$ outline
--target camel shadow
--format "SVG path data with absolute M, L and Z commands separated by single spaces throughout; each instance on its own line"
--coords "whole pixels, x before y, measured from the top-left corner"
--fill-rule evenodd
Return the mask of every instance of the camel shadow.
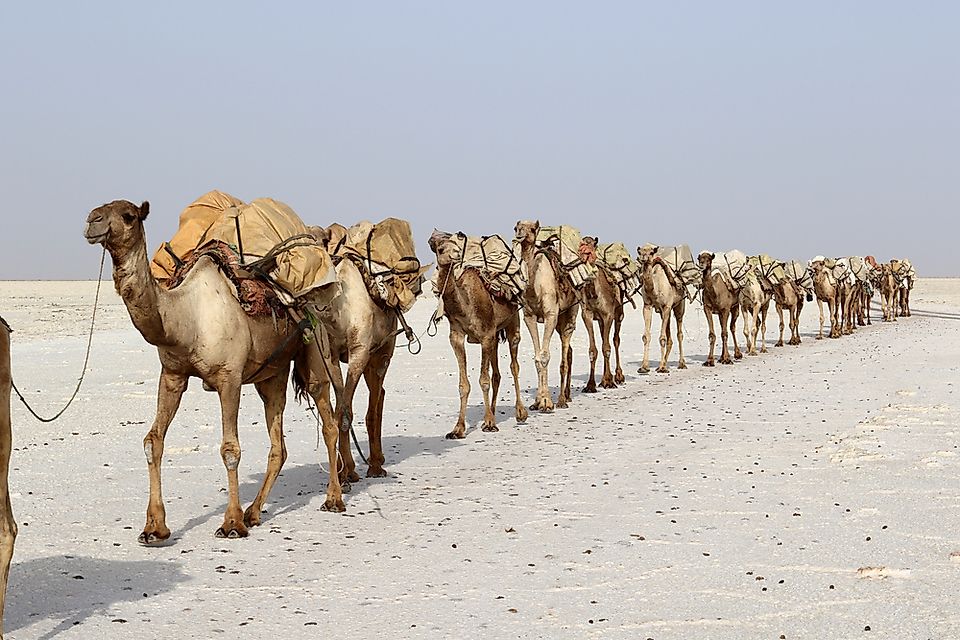
M 10 590 L 8 595 L 4 625 L 7 632 L 15 631 L 44 620 L 57 621 L 57 625 L 39 638 L 44 640 L 58 636 L 94 615 L 107 615 L 113 605 L 124 602 L 143 602 L 145 594 L 152 596 L 173 590 L 177 585 L 190 579 L 177 564 L 155 561 L 124 561 L 67 555 L 45 557 L 12 564 L 10 571 Z M 19 589 L 18 585 L 30 585 Z
M 267 509 L 262 516 L 262 526 L 268 526 L 273 518 L 308 507 L 310 502 L 317 499 L 322 503 L 329 477 L 325 464 L 325 452 L 321 450 L 316 453 L 322 462 L 299 465 L 287 465 L 280 473 L 267 501 Z M 456 441 L 446 440 L 442 434 L 436 436 L 383 436 L 382 445 L 386 457 L 385 466 L 389 475 L 383 478 L 364 478 L 365 465 L 354 449 L 353 453 L 361 480 L 351 484 L 351 491 L 345 494 L 345 498 L 349 503 L 349 497 L 365 491 L 374 484 L 396 482 L 397 478 L 390 472 L 391 468 L 409 458 L 419 455 L 441 455 L 450 448 L 457 446 Z M 174 541 L 182 538 L 184 534 L 211 521 L 220 520 L 228 504 L 223 500 L 219 504 L 210 506 L 205 512 L 192 518 L 174 532 Z M 262 484 L 265 473 L 259 472 L 249 475 L 239 488 L 242 503 L 246 506 L 251 502 Z
M 960 320 L 960 313 L 954 313 L 938 311 L 931 311 L 916 309 L 911 309 L 911 314 L 917 316 L 941 319 Z

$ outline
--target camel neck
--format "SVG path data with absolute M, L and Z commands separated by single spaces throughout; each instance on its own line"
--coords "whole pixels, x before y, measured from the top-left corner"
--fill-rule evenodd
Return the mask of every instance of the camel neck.
M 141 240 L 130 252 L 124 255 L 118 250 L 110 250 L 114 265 L 113 276 L 116 289 L 123 300 L 133 323 L 147 341 L 155 346 L 166 344 L 167 338 L 159 305 L 162 294 L 159 286 L 150 271 L 145 242 Z

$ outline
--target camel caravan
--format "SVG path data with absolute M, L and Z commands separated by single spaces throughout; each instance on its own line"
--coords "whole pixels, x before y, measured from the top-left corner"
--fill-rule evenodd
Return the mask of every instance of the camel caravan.
M 429 268 L 418 260 L 410 224 L 400 219 L 311 227 L 284 203 L 264 197 L 248 203 L 214 190 L 189 205 L 181 212 L 178 232 L 149 256 L 144 228 L 150 205 L 118 200 L 91 210 L 84 234 L 89 243 L 102 245 L 112 258 L 114 283 L 136 328 L 158 351 L 160 366 L 156 416 L 143 441 L 150 484 L 145 524 L 137 540 L 144 545 L 161 544 L 170 537 L 161 487 L 164 440 L 191 377 L 219 397 L 222 427 L 220 454 L 227 475 L 228 503 L 216 537 L 241 538 L 260 522 L 263 507 L 287 457 L 282 422 L 290 378 L 298 400 L 309 400 L 316 406 L 330 471 L 323 510 L 344 511 L 343 494 L 360 478 L 351 450 L 355 393 L 362 377 L 369 392 L 364 422 L 368 441 L 367 478 L 387 475 L 381 437 L 387 401 L 385 383 L 399 335 L 413 353 L 419 339 L 404 317 L 419 297 Z M 588 334 L 590 371 L 583 393 L 624 385 L 620 335 L 626 307 L 641 304 L 644 322 L 641 373 L 649 373 L 652 315 L 660 316 L 658 373 L 666 373 L 676 339 L 679 369 L 686 369 L 683 325 L 687 306 L 700 302 L 709 328 L 709 350 L 704 366 L 714 366 L 719 323 L 721 365 L 766 352 L 766 319 L 772 301 L 780 318 L 777 346 L 800 344 L 799 318 L 805 301 L 816 299 L 820 312 L 819 340 L 829 316 L 829 337 L 838 338 L 869 322 L 872 296 L 878 290 L 885 322 L 910 315 L 909 296 L 917 275 L 908 259 L 879 264 L 872 256 L 783 262 L 766 255 L 748 256 L 739 251 L 693 253 L 688 246 L 640 245 L 634 257 L 621 242 L 605 243 L 570 226 L 542 226 L 539 221 L 520 220 L 511 238 L 435 230 L 428 241 L 437 263 L 431 282 L 437 305 L 430 326 L 445 319 L 458 370 L 459 411 L 447 438 L 464 439 L 470 390 L 465 343 L 480 345 L 480 387 L 484 403 L 483 431 L 496 432 L 500 376 L 499 344 L 508 343 L 517 424 L 529 418 L 519 379 L 522 317 L 531 341 L 538 386 L 530 408 L 545 414 L 572 403 L 573 336 L 580 318 Z M 263 403 L 270 449 L 260 490 L 245 510 L 240 503 L 238 473 L 241 454 L 237 425 L 241 386 L 253 383 Z M 551 393 L 549 369 L 555 332 L 560 342 L 557 395 Z M 0 522 L 0 560 L 8 559 L 16 529 Z M 0 454 L 10 451 L 0 423 Z M 738 342 L 737 319 L 745 342 Z

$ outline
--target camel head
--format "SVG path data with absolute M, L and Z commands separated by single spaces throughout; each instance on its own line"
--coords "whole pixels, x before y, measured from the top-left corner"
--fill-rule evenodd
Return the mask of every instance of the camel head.
M 637 248 L 638 262 L 642 268 L 648 264 L 652 263 L 659 249 L 659 246 L 648 243 Z
M 453 258 L 450 253 L 449 249 L 454 247 L 450 246 L 450 241 L 456 237 L 455 235 L 435 229 L 428 241 L 429 248 L 436 254 L 438 267 L 453 263 Z
M 709 274 L 712 267 L 712 263 L 715 258 L 715 253 L 704 251 L 699 254 L 698 259 L 698 264 L 701 270 L 705 275 Z
M 139 207 L 126 200 L 117 200 L 101 206 L 91 211 L 87 218 L 84 236 L 90 244 L 102 244 L 112 252 L 116 250 L 129 251 L 139 242 L 144 242 L 143 220 L 149 215 L 149 203 L 144 201 Z
M 535 243 L 540 226 L 539 221 L 518 221 L 515 227 L 515 241 L 523 245 L 531 245 Z
M 811 272 L 814 277 L 816 277 L 822 273 L 826 271 L 825 263 L 824 259 L 813 259 L 808 265 Z

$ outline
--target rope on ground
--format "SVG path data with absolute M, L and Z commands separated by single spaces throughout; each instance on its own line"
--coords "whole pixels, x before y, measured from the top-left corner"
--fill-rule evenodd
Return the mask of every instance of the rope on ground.
M 49 418 L 39 416 L 26 400 L 17 387 L 15 383 L 12 383 L 12 387 L 20 400 L 27 409 L 31 415 L 39 421 L 45 423 L 53 422 L 64 414 L 77 396 L 80 389 L 86 373 L 90 355 L 94 328 L 105 259 L 106 249 L 104 248 L 101 256 L 100 269 L 97 280 L 97 284 L 87 344 L 81 373 L 73 393 L 63 408 L 53 416 Z

